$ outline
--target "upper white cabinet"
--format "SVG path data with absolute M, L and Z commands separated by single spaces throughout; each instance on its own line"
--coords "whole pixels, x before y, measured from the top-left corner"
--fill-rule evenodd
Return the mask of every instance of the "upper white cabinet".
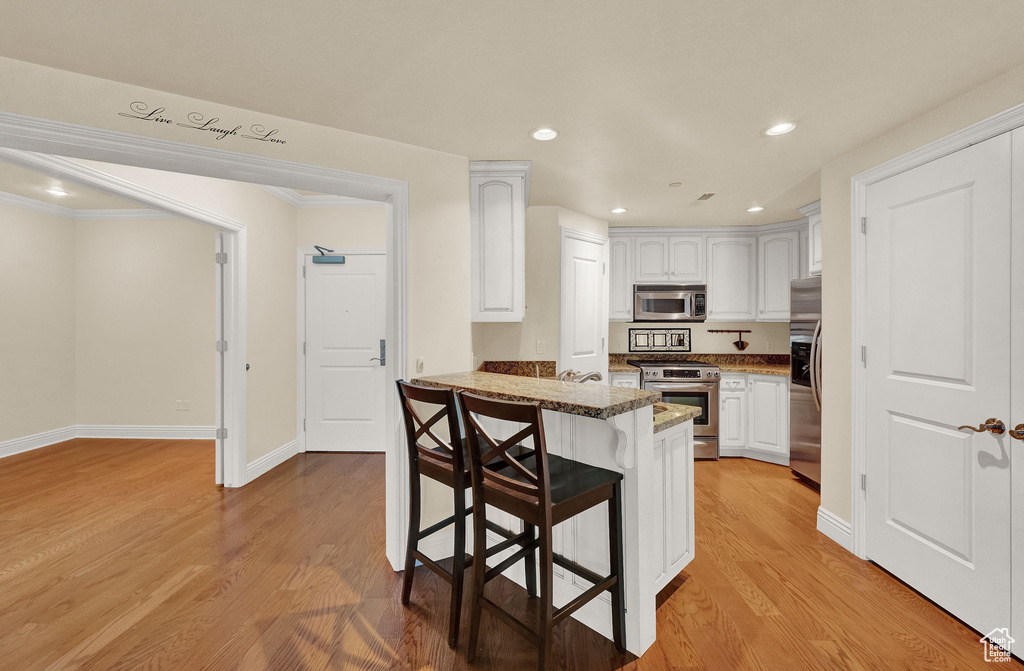
M 808 220 L 808 230 L 809 234 L 808 247 L 808 275 L 820 275 L 822 271 L 822 258 L 821 243 L 822 221 L 820 200 L 798 209 Z
M 762 234 L 758 238 L 758 312 L 757 319 L 765 321 L 790 321 L 790 281 L 799 277 L 800 246 L 799 233 L 795 231 Z
M 704 236 L 663 236 L 637 235 L 634 241 L 634 277 L 636 283 L 700 283 L 704 281 Z
M 707 257 L 708 321 L 753 321 L 757 318 L 756 281 L 757 237 L 753 235 L 724 235 L 720 236 L 708 236 L 706 240 Z
M 470 163 L 471 221 L 471 320 L 481 322 L 513 322 L 522 321 L 525 309 L 525 213 L 529 196 L 530 161 L 476 161 Z
M 611 236 L 609 246 L 609 321 L 631 321 L 633 305 L 633 238 L 628 236 Z

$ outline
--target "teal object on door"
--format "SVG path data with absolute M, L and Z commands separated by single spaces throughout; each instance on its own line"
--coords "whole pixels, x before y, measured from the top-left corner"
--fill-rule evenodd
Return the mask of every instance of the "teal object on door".
M 341 255 L 321 255 L 319 256 L 313 256 L 311 261 L 315 264 L 345 264 L 345 256 Z

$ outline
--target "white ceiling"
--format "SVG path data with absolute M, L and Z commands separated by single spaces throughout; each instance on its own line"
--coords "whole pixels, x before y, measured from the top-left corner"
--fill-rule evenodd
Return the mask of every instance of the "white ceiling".
M 58 180 L 37 172 L 0 161 L 0 191 L 75 210 L 108 209 L 146 209 L 145 205 L 101 193 L 71 182 Z M 45 191 L 56 185 L 62 187 L 68 195 L 64 196 L 56 196 Z
M 1016 0 L 660 0 L 571 2 L 452 0 L 339 2 L 335 0 L 140 3 L 135 0 L 63 0 L 59 9 L 36 0 L 5 0 L 0 32 L 0 55 L 259 111 L 388 138 L 480 159 L 532 159 L 531 204 L 556 204 L 626 225 L 709 225 L 758 224 L 797 218 L 796 208 L 818 197 L 818 171 L 823 163 L 1024 62 L 1024 3 Z M 793 135 L 765 138 L 759 131 L 783 119 L 800 123 Z M 563 135 L 548 144 L 528 139 L 528 131 L 543 124 L 556 127 Z M 754 216 L 743 211 L 754 202 L 767 208 Z M 694 201 L 704 191 L 718 192 L 709 202 Z M 629 209 L 623 216 L 608 213 L 618 205 Z

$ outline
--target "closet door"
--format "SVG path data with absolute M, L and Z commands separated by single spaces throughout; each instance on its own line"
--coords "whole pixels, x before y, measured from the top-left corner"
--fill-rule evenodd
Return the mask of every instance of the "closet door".
M 1024 406 L 1024 308 L 1024 265 L 1021 261 L 1024 257 L 1024 127 L 1012 132 L 1013 176 L 1011 243 L 1012 257 L 1015 262 L 1011 263 L 1011 347 L 1010 360 L 1011 382 L 1011 407 L 1008 425 L 1024 430 Z M 1020 657 L 1024 651 L 1024 440 L 1017 438 L 1007 441 L 1010 452 L 1013 508 L 1011 514 L 1013 526 L 1011 533 L 1014 570 L 1011 577 L 1012 591 L 1011 637 L 1016 640 L 1012 651 Z
M 974 432 L 962 425 L 978 427 L 991 418 L 1010 421 L 1011 140 L 1006 133 L 867 187 L 867 304 L 872 324 L 866 335 L 867 556 L 982 633 L 1011 625 L 1011 488 L 1009 451 L 1013 442 L 1008 433 Z

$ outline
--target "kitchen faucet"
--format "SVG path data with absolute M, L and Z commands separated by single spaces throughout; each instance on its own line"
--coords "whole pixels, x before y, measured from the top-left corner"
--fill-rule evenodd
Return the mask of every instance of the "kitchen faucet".
M 560 381 L 578 383 L 582 383 L 591 380 L 599 381 L 603 379 L 601 372 L 595 371 L 580 375 L 580 371 L 570 369 L 566 369 L 557 375 L 557 379 Z

